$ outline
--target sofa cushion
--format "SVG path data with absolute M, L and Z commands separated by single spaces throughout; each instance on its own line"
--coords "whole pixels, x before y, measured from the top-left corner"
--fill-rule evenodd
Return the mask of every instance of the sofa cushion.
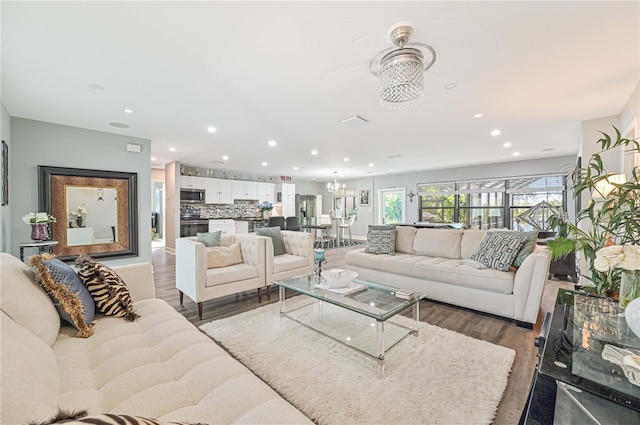
M 461 259 L 470 259 L 472 255 L 479 245 L 482 239 L 487 232 L 487 230 L 469 229 L 465 229 L 462 234 L 461 241 Z
M 259 236 L 263 236 L 270 237 L 273 245 L 273 250 L 274 256 L 282 255 L 286 253 L 285 245 L 282 236 L 281 229 L 277 226 L 257 229 L 256 234 Z
M 211 287 L 226 284 L 232 282 L 236 282 L 244 280 L 251 279 L 258 277 L 258 269 L 251 265 L 244 263 L 240 263 L 238 264 L 231 265 L 224 267 L 207 269 L 205 287 Z
M 0 411 L 0 424 L 25 424 L 31 421 L 43 421 L 56 414 L 58 407 L 60 383 L 59 368 L 54 353 L 49 345 L 38 336 L 21 326 L 3 312 L 0 315 L 1 339 L 0 366 L 1 370 L 0 377 L 1 385 L 0 400 L 2 404 Z M 50 300 L 43 294 L 47 300 L 51 304 Z
M 413 243 L 417 230 L 414 226 L 396 226 L 395 249 L 396 252 L 413 254 Z
M 526 237 L 525 241 L 513 261 L 512 265 L 515 267 L 520 267 L 524 261 L 535 249 L 538 237 L 538 231 L 523 232 L 511 230 L 503 229 L 493 229 L 489 231 L 503 232 L 513 234 L 522 235 Z
M 197 240 L 205 245 L 205 247 L 211 247 L 220 246 L 221 237 L 222 231 L 218 231 L 214 232 L 196 233 L 197 236 Z
M 487 232 L 477 249 L 472 255 L 471 259 L 482 263 L 491 268 L 501 271 L 508 271 L 510 266 L 520 250 L 527 236 L 503 232 Z
M 217 246 L 206 248 L 207 258 L 207 268 L 219 268 L 242 263 L 243 261 L 241 253 L 240 243 L 235 243 L 228 247 Z
M 52 255 L 46 253 L 31 256 L 29 260 L 36 273 L 36 280 L 50 296 L 62 319 L 77 328 L 79 337 L 90 337 L 93 333 L 92 323 L 95 313 L 95 306 L 93 298 L 74 270 L 66 264 Z
M 372 254 L 386 254 L 393 255 L 395 252 L 395 243 L 396 231 L 394 226 L 380 226 L 370 225 L 368 231 L 365 252 Z
M 273 273 L 275 274 L 296 269 L 303 268 L 308 266 L 308 259 L 305 257 L 298 256 L 286 254 L 285 255 L 274 257 L 273 264 Z
M 121 317 L 128 321 L 133 321 L 139 316 L 135 313 L 132 300 L 128 289 L 124 281 L 112 270 L 106 266 L 97 262 L 87 255 L 80 255 L 76 261 L 79 276 L 95 300 L 98 310 L 107 315 Z
M 20 325 L 32 332 L 44 341 L 49 346 L 53 345 L 60 328 L 60 317 L 50 298 L 35 282 L 35 276 L 31 269 L 17 258 L 7 253 L 0 253 L 0 303 L 0 309 Z
M 457 229 L 418 229 L 413 244 L 413 250 L 416 255 L 454 259 L 461 259 L 461 251 L 460 244 L 462 235 L 462 231 Z

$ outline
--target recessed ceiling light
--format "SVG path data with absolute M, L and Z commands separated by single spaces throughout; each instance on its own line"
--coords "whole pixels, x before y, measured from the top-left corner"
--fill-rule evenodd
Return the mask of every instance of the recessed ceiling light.
M 129 125 L 125 124 L 126 123 L 114 122 L 110 122 L 109 125 L 110 125 L 117 128 L 129 128 Z
M 297 171 L 299 168 L 296 166 L 294 166 L 293 169 L 295 171 Z
M 511 147 L 512 143 L 511 145 L 511 142 L 506 142 L 503 144 L 503 148 L 504 147 L 506 148 Z
M 206 128 L 209 133 L 215 133 L 217 131 L 215 127 L 211 126 L 210 126 Z
M 171 147 L 170 146 L 169 151 L 174 152 L 176 151 L 176 148 L 175 147 Z
M 345 162 L 349 162 L 351 160 L 347 157 L 345 157 L 344 160 Z
M 369 167 L 373 167 L 375 165 L 373 163 L 369 163 L 368 165 Z
M 269 164 L 266 162 L 262 162 L 262 166 L 266 166 L 265 167 Z
M 276 141 L 274 140 L 269 140 L 268 145 L 272 147 L 276 146 Z
M 105 90 L 105 87 L 99 84 L 94 83 L 92 83 L 88 85 L 90 88 L 96 90 L 101 91 Z
M 317 155 L 318 153 L 318 151 L 316 150 L 312 150 L 311 153 L 311 155 Z
M 483 116 L 483 115 L 482 113 L 478 113 L 474 115 L 475 118 L 479 118 Z
M 521 154 L 518 152 L 513 152 L 513 156 L 518 156 Z
M 493 136 L 497 136 L 501 134 L 501 131 L 496 129 L 496 130 L 491 131 L 491 135 Z
M 151 157 L 150 159 L 151 161 L 155 161 L 158 159 L 155 157 Z
M 134 110 L 130 109 L 124 109 L 124 112 L 129 114 L 133 114 L 134 112 Z
M 555 150 L 556 149 L 552 147 L 550 148 L 544 148 L 540 150 L 543 152 L 547 152 Z
M 229 156 L 225 155 L 224 156 L 223 154 L 222 159 L 225 161 L 229 160 Z
M 459 85 L 456 83 L 449 83 L 445 85 L 445 89 L 450 90 L 455 88 Z
M 389 171 L 393 171 L 392 167 L 391 169 L 390 167 Z

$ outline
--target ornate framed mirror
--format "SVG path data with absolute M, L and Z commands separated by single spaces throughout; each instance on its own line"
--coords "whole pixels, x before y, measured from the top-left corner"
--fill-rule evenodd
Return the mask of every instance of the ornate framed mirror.
M 53 251 L 60 260 L 71 260 L 82 254 L 87 254 L 95 258 L 104 258 L 138 256 L 137 173 L 119 172 L 44 166 L 38 166 L 39 180 L 39 211 L 45 211 L 56 217 L 57 222 L 51 224 L 52 239 L 59 242 Z

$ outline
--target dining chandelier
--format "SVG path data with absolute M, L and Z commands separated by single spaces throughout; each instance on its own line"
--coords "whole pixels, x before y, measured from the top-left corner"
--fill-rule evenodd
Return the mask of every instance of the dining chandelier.
M 382 105 L 393 108 L 406 107 L 414 105 L 422 101 L 424 97 L 423 88 L 423 74 L 435 63 L 436 57 L 435 50 L 430 46 L 420 43 L 412 43 L 408 47 L 407 45 L 414 31 L 412 26 L 406 22 L 400 22 L 392 27 L 389 32 L 390 39 L 396 47 L 386 49 L 376 55 L 370 62 L 370 71 L 380 78 L 381 83 L 380 100 Z
M 344 192 L 345 186 L 345 184 L 339 184 L 336 179 L 335 181 L 334 179 L 334 183 L 329 182 L 328 184 L 327 182 L 327 189 L 329 193 L 334 193 L 332 194 L 340 193 Z

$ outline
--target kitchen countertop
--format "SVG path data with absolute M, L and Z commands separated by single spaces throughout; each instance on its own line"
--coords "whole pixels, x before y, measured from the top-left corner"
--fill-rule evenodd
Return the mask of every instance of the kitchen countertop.
M 255 217 L 202 217 L 202 219 L 213 220 L 228 220 L 247 221 L 267 221 L 266 219 Z

